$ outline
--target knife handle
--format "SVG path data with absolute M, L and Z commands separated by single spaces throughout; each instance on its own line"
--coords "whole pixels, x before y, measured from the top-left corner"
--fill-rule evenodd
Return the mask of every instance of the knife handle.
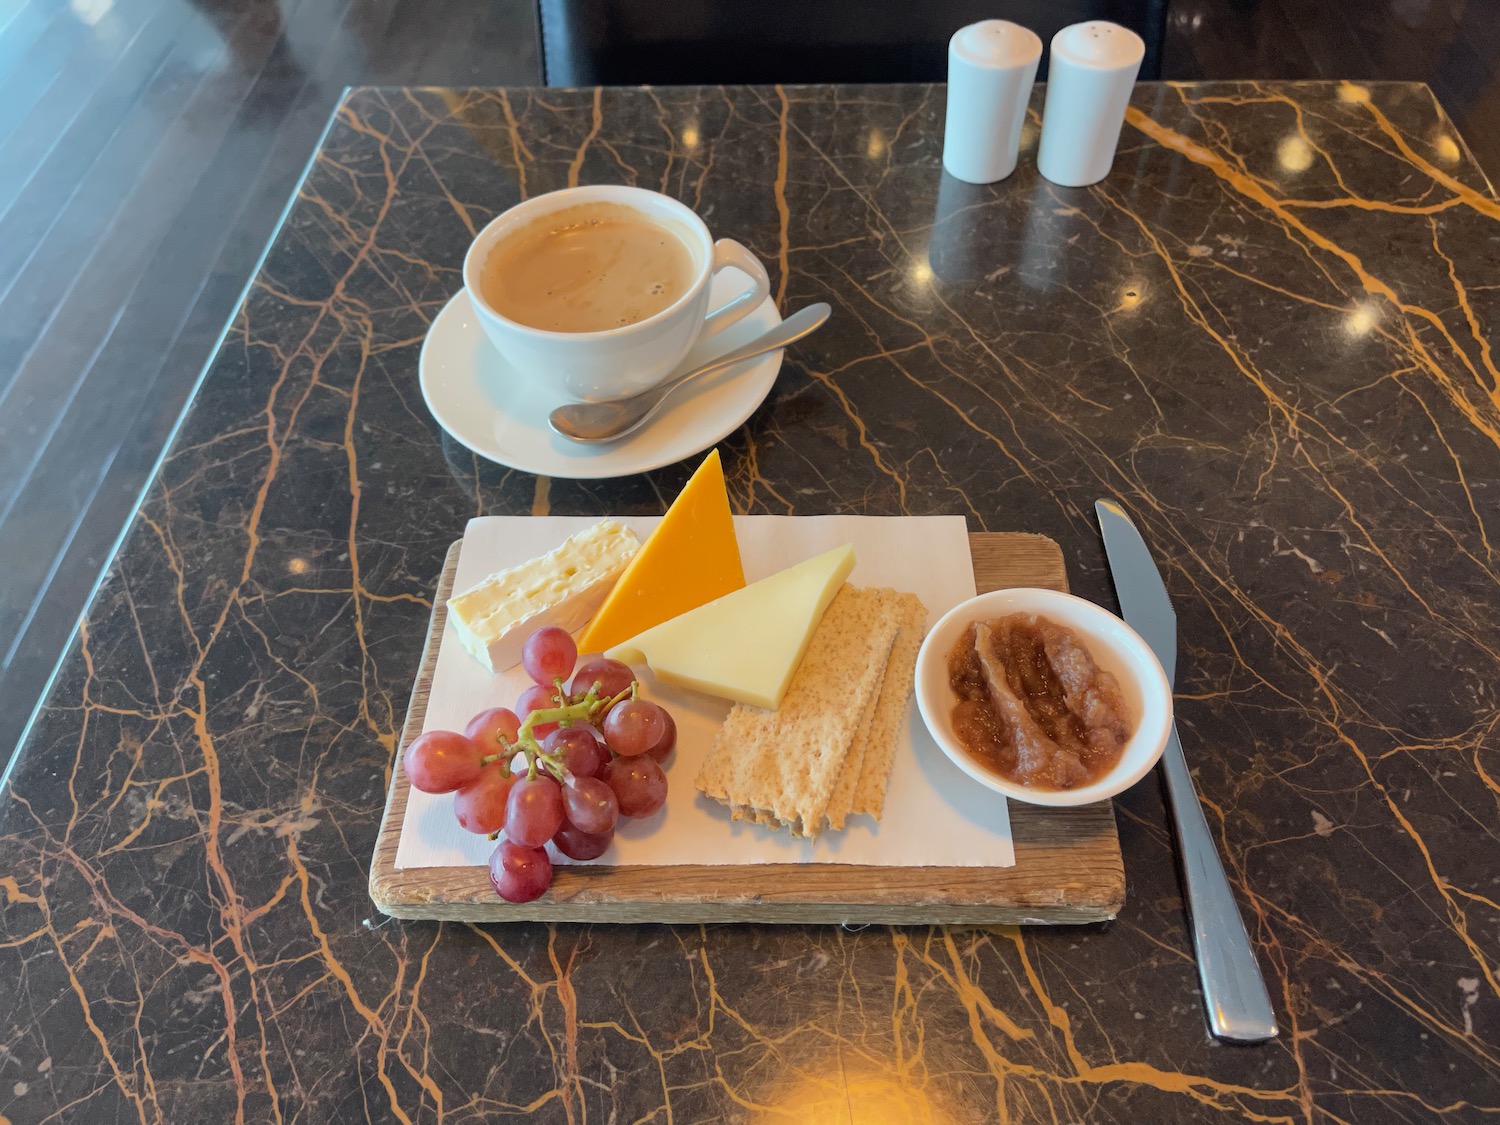
M 1174 722 L 1162 758 L 1168 798 L 1181 853 L 1185 897 L 1210 1029 L 1217 1038 L 1239 1042 L 1261 1042 L 1279 1034 L 1267 988 L 1188 770 Z

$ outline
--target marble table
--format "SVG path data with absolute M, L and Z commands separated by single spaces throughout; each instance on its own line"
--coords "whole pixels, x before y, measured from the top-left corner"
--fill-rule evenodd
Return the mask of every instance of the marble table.
M 354 90 L 343 103 L 13 769 L 0 802 L 0 1121 L 216 1121 L 1343 1122 L 1490 1121 L 1500 1109 L 1500 588 L 1500 366 L 1490 340 L 1500 314 L 1500 204 L 1426 87 L 1401 84 L 1216 84 L 1138 88 L 1112 176 L 1093 189 L 1063 190 L 1038 178 L 1030 154 L 1010 181 L 978 189 L 940 180 L 941 87 L 602 90 Z M 1113 605 L 1091 512 L 1098 495 L 1124 497 L 1162 558 L 1182 626 L 1179 709 L 1184 740 L 1285 1030 L 1272 1045 L 1233 1049 L 1206 1036 L 1158 784 L 1151 778 L 1117 802 L 1130 897 L 1108 928 L 1000 930 L 436 925 L 391 922 L 372 911 L 364 880 L 443 552 L 474 513 L 660 512 L 690 467 L 597 484 L 540 479 L 479 461 L 441 436 L 416 388 L 417 351 L 477 227 L 519 198 L 577 182 L 635 182 L 680 196 L 765 258 L 782 308 L 831 301 L 833 321 L 789 358 L 770 400 L 721 447 L 740 512 L 962 513 L 972 529 L 1043 531 L 1064 545 L 1075 590 Z

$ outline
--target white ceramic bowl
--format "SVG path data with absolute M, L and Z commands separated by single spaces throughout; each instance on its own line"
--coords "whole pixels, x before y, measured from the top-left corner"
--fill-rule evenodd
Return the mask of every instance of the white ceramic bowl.
M 1104 800 L 1132 786 L 1152 768 L 1164 749 L 1172 721 L 1172 691 L 1165 674 L 1146 642 L 1118 617 L 1082 598 L 1045 589 L 1011 588 L 977 596 L 951 609 L 931 630 L 921 646 L 915 673 L 915 695 L 925 724 L 944 753 L 975 781 L 1012 799 L 1037 805 L 1072 806 Z M 948 682 L 948 655 L 971 622 L 1019 612 L 1033 612 L 1077 633 L 1100 668 L 1115 674 L 1124 702 L 1137 722 L 1116 766 L 1100 780 L 1068 791 L 1035 789 L 999 777 L 967 751 L 952 732 L 951 715 L 957 699 Z

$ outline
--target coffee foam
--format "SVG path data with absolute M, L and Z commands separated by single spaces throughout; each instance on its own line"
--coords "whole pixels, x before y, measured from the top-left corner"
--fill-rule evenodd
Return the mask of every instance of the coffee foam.
M 501 237 L 481 267 L 480 290 L 486 302 L 502 316 L 529 327 L 558 332 L 592 332 L 622 327 L 650 318 L 674 304 L 691 288 L 699 269 L 685 240 L 669 225 L 625 204 L 596 202 L 567 207 L 541 216 Z

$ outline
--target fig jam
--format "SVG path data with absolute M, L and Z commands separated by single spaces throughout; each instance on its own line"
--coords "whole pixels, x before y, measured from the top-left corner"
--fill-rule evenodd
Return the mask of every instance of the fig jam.
M 1022 613 L 971 624 L 949 655 L 949 681 L 958 699 L 951 716 L 954 733 L 962 745 L 987 768 L 1013 782 L 1039 789 L 1073 789 L 1099 780 L 1116 765 L 1134 727 L 1114 675 L 1098 667 L 1085 645 L 1072 631 L 1036 614 Z

